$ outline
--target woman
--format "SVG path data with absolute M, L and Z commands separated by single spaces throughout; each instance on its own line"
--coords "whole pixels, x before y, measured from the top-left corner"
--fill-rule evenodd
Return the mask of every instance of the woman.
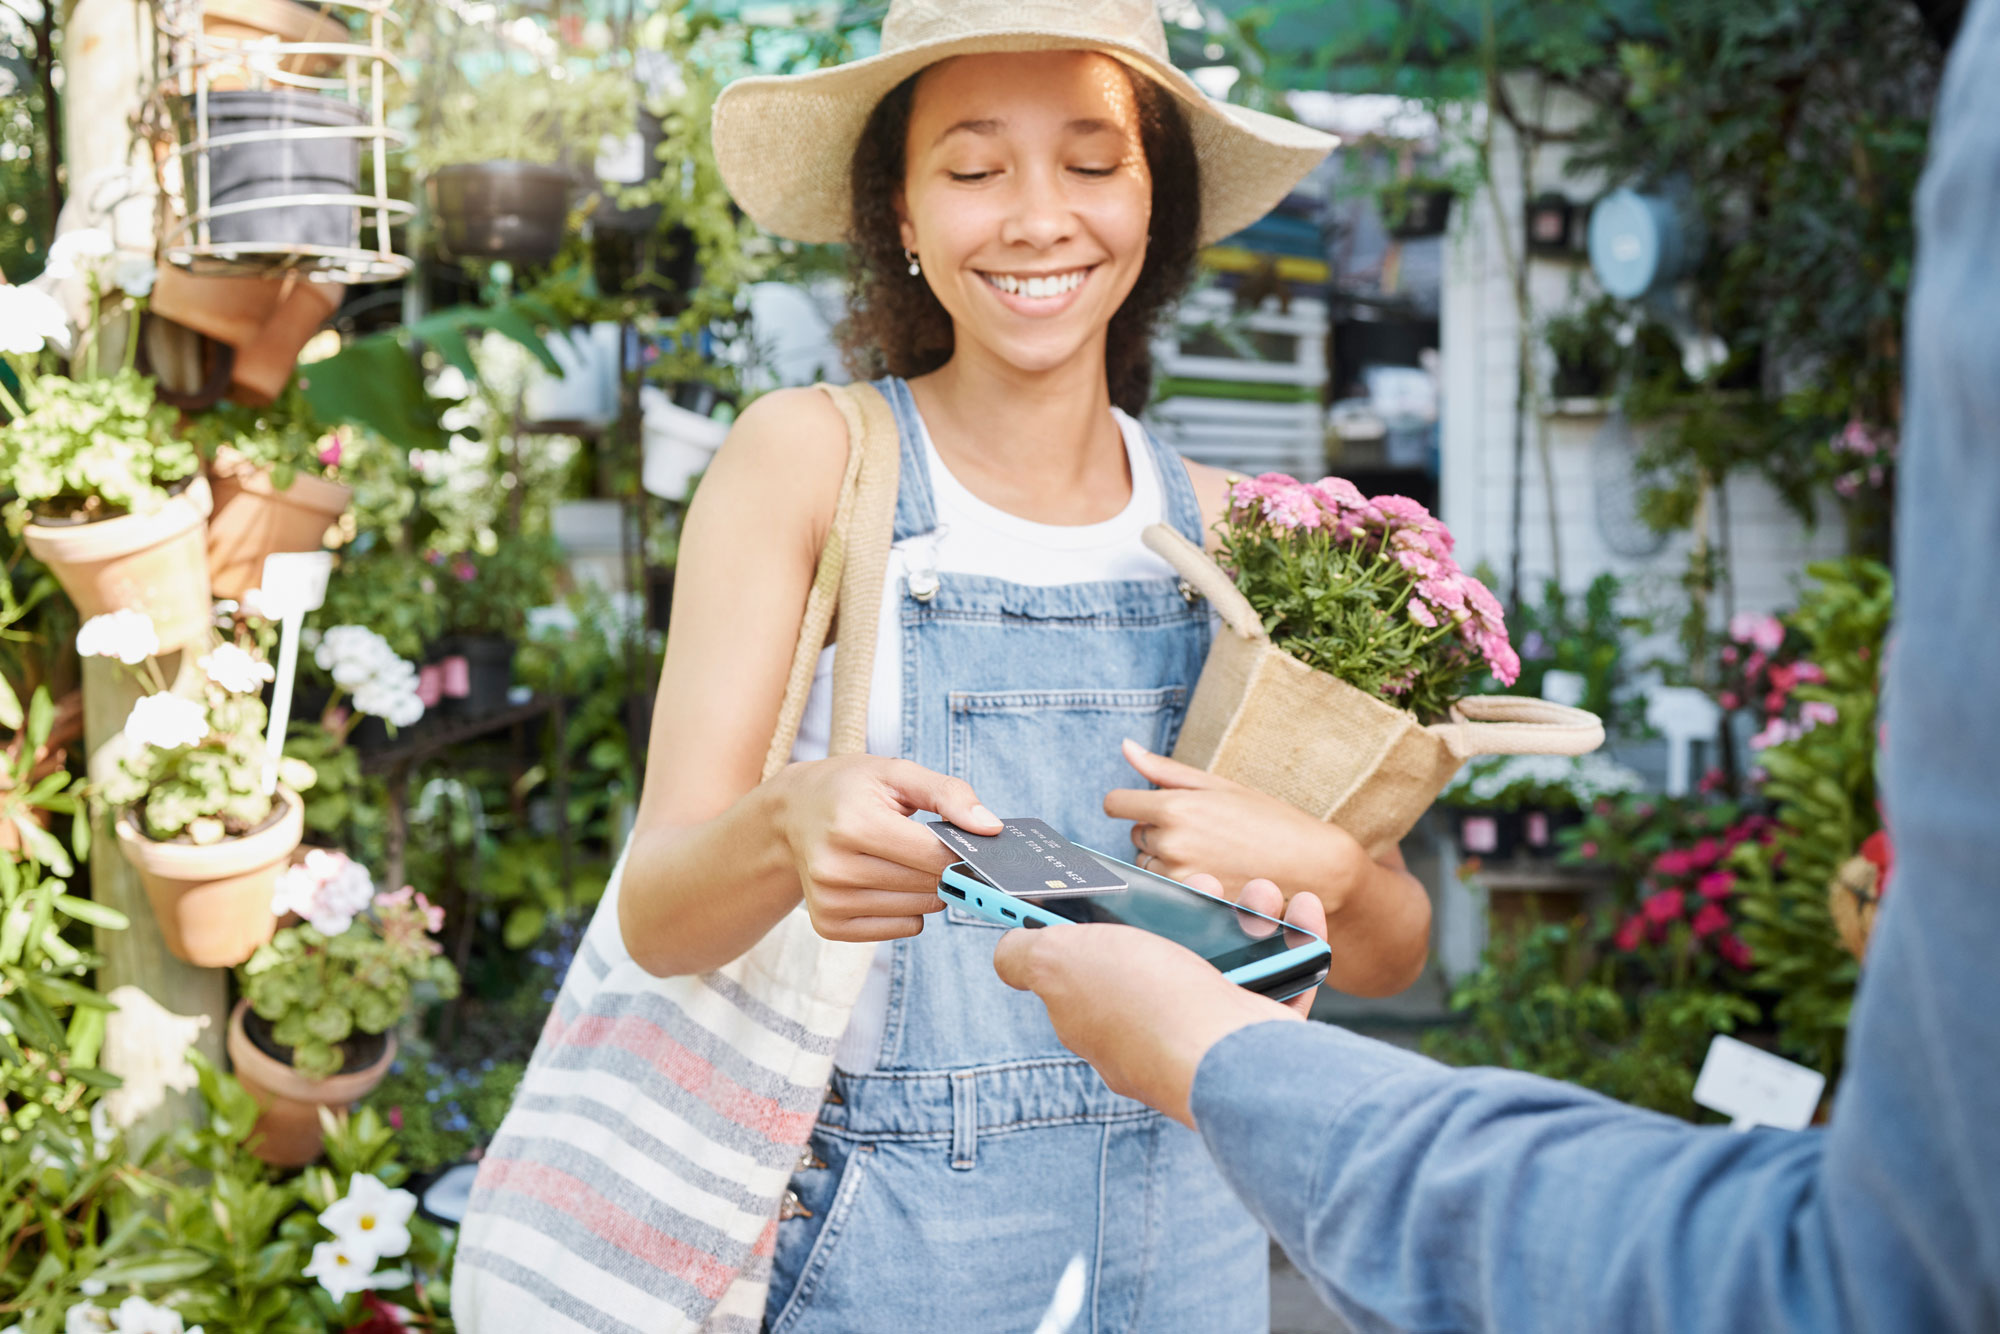
M 1227 503 L 1224 477 L 1161 449 L 1132 418 L 1147 397 L 1147 334 L 1187 279 L 1197 245 L 1257 218 L 1323 155 L 1328 141 L 1296 126 L 1210 107 L 1168 63 L 1152 0 L 893 3 L 880 57 L 816 75 L 740 82 L 717 104 L 717 153 L 738 201 L 770 231 L 815 241 L 850 232 L 857 268 L 849 350 L 892 402 L 902 437 L 901 490 L 869 711 L 869 754 L 825 759 L 830 648 L 789 769 L 757 783 L 847 449 L 842 418 L 817 391 L 775 392 L 747 409 L 708 474 L 688 517 L 644 794 L 621 886 L 606 905 L 632 958 L 656 975 L 704 973 L 738 957 L 802 900 L 823 936 L 885 944 L 838 1054 L 831 1092 L 777 1233 L 766 1325 L 772 1331 L 904 1330 L 947 1316 L 967 1332 L 1033 1329 L 1072 1259 L 1084 1257 L 1086 1329 L 1265 1330 L 1267 1241 L 1225 1189 L 1193 1135 L 1111 1092 L 1059 1045 L 1039 1002 L 1000 983 L 990 961 L 999 932 L 944 908 L 933 889 L 950 856 L 910 815 L 933 811 L 975 831 L 998 832 L 992 813 L 1042 816 L 1082 844 L 1113 850 L 1129 836 L 1145 864 L 1170 876 L 1212 870 L 1234 889 L 1256 874 L 1321 894 L 1332 914 L 1337 986 L 1396 990 L 1422 965 L 1428 909 L 1397 858 L 1374 864 L 1344 835 L 1269 799 L 1165 760 L 1208 645 L 1208 614 L 1138 538 L 1155 521 L 1200 540 Z

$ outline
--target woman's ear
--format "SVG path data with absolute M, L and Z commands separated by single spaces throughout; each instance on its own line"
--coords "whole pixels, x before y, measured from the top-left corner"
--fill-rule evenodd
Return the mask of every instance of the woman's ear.
M 917 247 L 915 230 L 910 218 L 903 190 L 899 189 L 894 196 L 893 205 L 898 221 L 900 243 L 905 250 L 915 251 Z

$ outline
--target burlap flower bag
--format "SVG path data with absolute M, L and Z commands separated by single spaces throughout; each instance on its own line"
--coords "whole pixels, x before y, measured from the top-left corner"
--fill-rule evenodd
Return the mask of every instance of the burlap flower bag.
M 1162 524 L 1148 528 L 1144 540 L 1218 611 L 1224 626 L 1210 649 L 1172 757 L 1261 791 L 1343 828 L 1370 850 L 1382 850 L 1403 838 L 1467 759 L 1486 754 L 1581 755 L 1603 744 L 1603 723 L 1589 712 L 1527 697 L 1486 695 L 1460 699 L 1447 720 L 1425 726 L 1413 715 L 1305 663 L 1274 646 L 1257 612 L 1222 568 L 1180 534 Z

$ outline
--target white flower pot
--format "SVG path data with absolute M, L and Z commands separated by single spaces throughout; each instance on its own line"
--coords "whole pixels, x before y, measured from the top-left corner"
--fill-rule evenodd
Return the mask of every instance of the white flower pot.
M 649 387 L 642 392 L 643 414 L 642 440 L 643 444 L 642 486 L 649 494 L 677 502 L 685 498 L 691 481 L 706 469 L 728 432 L 728 424 L 675 405 L 661 392 Z
M 537 422 L 575 422 L 603 426 L 616 420 L 619 412 L 620 326 L 608 321 L 549 334 L 544 341 L 563 373 L 551 376 L 537 364 L 524 391 L 523 410 L 527 419 Z

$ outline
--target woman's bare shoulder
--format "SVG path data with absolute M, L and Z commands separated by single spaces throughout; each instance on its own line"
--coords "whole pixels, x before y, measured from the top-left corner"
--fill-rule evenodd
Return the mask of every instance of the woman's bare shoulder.
M 807 535 L 815 552 L 836 507 L 848 451 L 847 429 L 839 411 L 826 394 L 814 388 L 790 388 L 767 393 L 748 405 L 732 427 L 696 492 L 690 522 L 703 512 L 726 511 L 733 518 L 760 516 L 767 534 L 777 524 Z
M 1182 457 L 1182 461 L 1200 506 L 1206 546 L 1212 549 L 1216 546 L 1215 527 L 1225 516 L 1229 504 L 1228 495 L 1233 473 Z

